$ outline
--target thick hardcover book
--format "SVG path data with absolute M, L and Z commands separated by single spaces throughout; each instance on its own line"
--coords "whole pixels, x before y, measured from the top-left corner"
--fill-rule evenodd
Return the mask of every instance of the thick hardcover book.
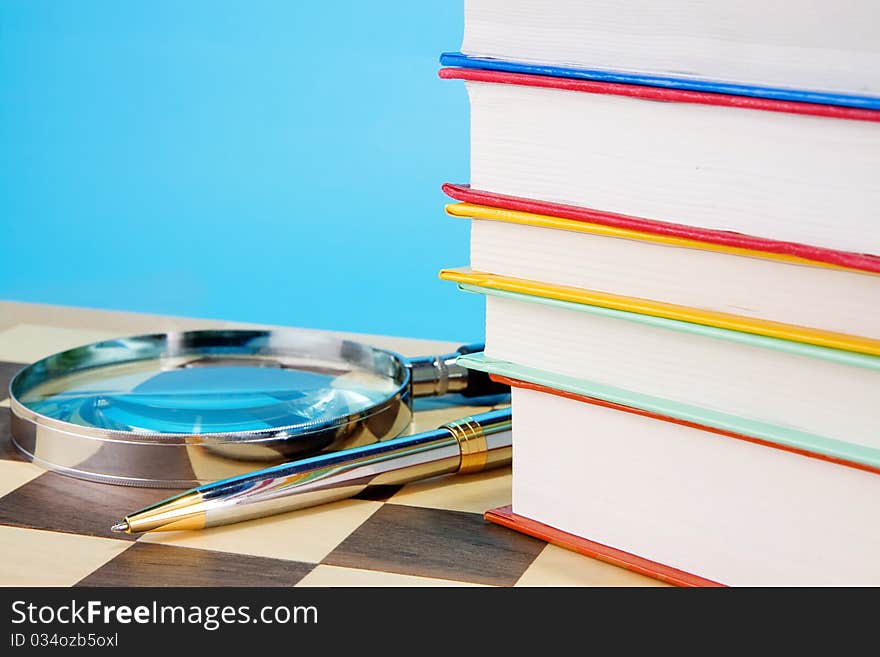
M 461 289 L 486 295 L 486 353 L 460 358 L 461 365 L 472 368 L 721 430 L 871 468 L 880 467 L 880 438 L 876 431 L 875 399 L 880 397 L 880 357 L 614 309 L 460 283 Z
M 675 306 L 719 314 L 714 319 L 726 316 L 739 317 L 743 325 L 770 322 L 811 330 L 816 338 L 827 337 L 822 331 L 880 340 L 880 314 L 864 312 L 880 298 L 880 274 L 784 254 L 710 243 L 679 237 L 482 205 L 460 203 L 446 206 L 450 216 L 471 217 L 470 263 L 473 271 L 489 273 L 499 281 L 533 281 L 532 286 L 556 290 L 561 286 L 581 290 L 592 299 L 630 299 L 630 304 L 653 308 L 659 313 L 675 311 Z
M 878 469 L 797 449 L 516 378 L 492 374 L 494 379 L 511 385 L 515 422 L 512 506 L 486 511 L 488 520 L 621 567 L 680 586 L 751 585 L 871 585 L 880 581 L 875 556 L 880 534 L 866 521 L 879 488 Z
M 440 70 L 440 77 L 465 81 L 471 105 L 471 185 L 474 191 L 446 188 L 460 200 L 701 240 L 876 271 L 880 247 L 880 228 L 874 215 L 880 200 L 880 145 L 880 110 L 485 70 L 457 68 Z

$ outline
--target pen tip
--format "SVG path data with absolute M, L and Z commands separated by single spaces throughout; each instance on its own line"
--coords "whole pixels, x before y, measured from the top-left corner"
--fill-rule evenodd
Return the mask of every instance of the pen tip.
M 111 531 L 116 532 L 126 532 L 129 530 L 129 526 L 128 522 L 124 520 L 116 524 L 111 527 Z

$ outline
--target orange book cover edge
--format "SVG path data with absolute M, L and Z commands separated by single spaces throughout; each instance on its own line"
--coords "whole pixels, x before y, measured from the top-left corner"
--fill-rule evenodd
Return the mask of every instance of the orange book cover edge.
M 700 430 L 707 433 L 752 443 L 772 449 L 790 452 L 804 457 L 816 459 L 880 475 L 880 468 L 871 465 L 786 445 L 693 422 L 597 398 L 579 394 L 497 374 L 489 373 L 490 378 L 494 381 L 514 387 L 523 388 L 625 412 Z
M 510 505 L 485 511 L 484 518 L 488 521 L 601 561 L 680 587 L 720 587 L 725 585 L 642 557 L 578 536 L 566 532 L 514 513 Z

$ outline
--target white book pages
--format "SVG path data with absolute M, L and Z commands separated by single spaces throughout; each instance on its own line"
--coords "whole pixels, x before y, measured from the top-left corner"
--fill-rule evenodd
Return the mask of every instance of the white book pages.
M 872 521 L 880 493 L 880 475 L 688 427 L 529 390 L 513 389 L 513 512 L 559 529 L 723 584 L 743 586 L 880 585 L 880 527 Z
M 880 123 L 678 102 L 662 102 L 612 95 L 504 84 L 467 82 L 471 103 L 471 185 L 476 189 L 640 217 L 848 251 L 880 254 Z
M 876 404 L 880 396 L 880 370 L 776 349 L 601 315 L 489 295 L 486 300 L 486 356 L 555 374 L 596 383 L 858 445 L 880 449 Z
M 615 237 L 489 220 L 472 220 L 470 264 L 475 269 L 505 276 L 585 289 L 842 333 L 880 339 L 880 275 L 745 256 Z
M 700 79 L 750 85 L 880 96 L 880 4 L 870 0 L 793 0 L 771 3 L 760 0 L 675 0 L 655 3 L 650 0 L 556 0 L 551 4 L 538 0 L 465 0 L 464 54 L 520 62 L 691 79 Z

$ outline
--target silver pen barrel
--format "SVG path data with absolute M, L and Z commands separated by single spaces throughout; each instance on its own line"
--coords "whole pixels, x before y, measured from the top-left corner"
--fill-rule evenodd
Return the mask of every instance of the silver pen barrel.
M 420 440 L 399 446 L 378 444 L 352 450 L 355 454 L 346 453 L 308 459 L 304 462 L 298 462 L 276 473 L 251 477 L 241 477 L 242 481 L 204 487 L 201 491 L 205 505 L 205 526 L 211 526 L 250 519 L 313 506 L 351 497 L 372 485 L 397 484 L 437 475 L 455 472 L 459 467 L 460 454 L 457 442 L 448 430 L 439 429 L 417 435 Z
M 129 533 L 177 529 L 192 529 L 232 523 L 313 506 L 354 496 L 370 486 L 399 484 L 443 474 L 474 472 L 507 464 L 511 457 L 511 415 L 509 409 L 501 409 L 448 423 L 434 430 L 301 460 L 202 486 L 128 516 L 125 520 Z

